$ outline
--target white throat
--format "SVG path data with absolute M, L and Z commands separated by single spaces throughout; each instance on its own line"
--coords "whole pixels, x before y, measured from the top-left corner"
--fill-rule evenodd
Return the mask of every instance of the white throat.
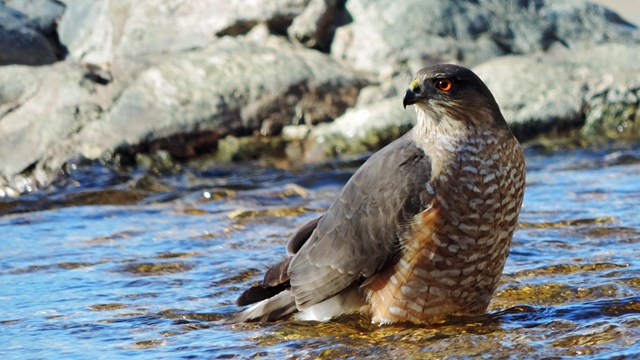
M 496 143 L 495 135 L 491 132 L 472 126 L 462 121 L 450 118 L 448 114 L 441 112 L 434 112 L 434 108 L 428 109 L 423 109 L 416 105 L 417 121 L 416 126 L 413 128 L 411 136 L 418 146 L 420 147 L 430 156 L 432 164 L 432 176 L 437 177 L 441 172 L 442 167 L 444 164 L 465 159 L 478 153 L 482 148 L 488 144 Z

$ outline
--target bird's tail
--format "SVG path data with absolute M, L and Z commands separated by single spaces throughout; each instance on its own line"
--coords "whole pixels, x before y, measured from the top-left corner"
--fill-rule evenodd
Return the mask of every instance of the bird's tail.
M 230 323 L 234 323 L 254 321 L 273 321 L 284 317 L 297 311 L 295 300 L 295 298 L 289 289 L 282 291 L 271 297 L 256 303 L 231 317 L 228 321 Z

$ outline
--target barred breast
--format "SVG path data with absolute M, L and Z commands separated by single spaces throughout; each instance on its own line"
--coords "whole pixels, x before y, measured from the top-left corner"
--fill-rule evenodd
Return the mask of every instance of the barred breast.
M 519 144 L 512 135 L 496 138 L 495 133 L 483 131 L 458 144 L 442 143 L 443 149 L 431 149 L 436 152 L 448 153 L 440 170 L 425 187 L 424 192 L 432 199 L 429 207 L 415 216 L 402 236 L 402 248 L 396 261 L 365 284 L 373 321 L 380 323 L 407 321 L 419 323 L 438 321 L 444 314 L 472 315 L 481 314 L 486 310 L 504 267 L 524 194 L 525 180 L 524 157 Z

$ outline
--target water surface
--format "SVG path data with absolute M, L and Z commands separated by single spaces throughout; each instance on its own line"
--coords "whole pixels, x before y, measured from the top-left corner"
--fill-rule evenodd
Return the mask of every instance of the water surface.
M 529 357 L 589 357 L 640 356 L 640 215 L 640 154 L 637 149 L 609 150 L 582 150 L 550 154 L 528 151 L 528 182 L 521 219 L 502 281 L 486 316 L 471 319 L 457 318 L 427 328 L 409 325 L 375 326 L 361 316 L 347 316 L 328 323 L 301 322 L 291 320 L 265 324 L 226 325 L 221 320 L 237 309 L 233 302 L 242 290 L 260 278 L 267 265 L 283 259 L 286 240 L 297 228 L 326 208 L 357 166 L 358 161 L 289 170 L 281 170 L 250 165 L 183 168 L 167 174 L 151 175 L 142 171 L 117 172 L 96 166 L 75 170 L 53 190 L 0 201 L 0 356 L 5 359 L 68 358 L 112 358 L 128 356 L 153 359 L 162 358 L 431 358 L 477 356 L 483 358 Z

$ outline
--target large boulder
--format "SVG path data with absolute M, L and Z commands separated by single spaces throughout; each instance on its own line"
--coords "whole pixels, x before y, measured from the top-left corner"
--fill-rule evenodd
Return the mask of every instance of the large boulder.
M 637 109 L 637 90 L 640 86 L 638 75 L 640 67 L 637 57 L 640 52 L 640 45 L 606 44 L 576 51 L 562 50 L 547 54 L 502 57 L 490 60 L 474 69 L 492 91 L 505 116 L 514 131 L 523 141 L 537 135 L 571 129 L 581 129 L 587 117 L 587 126 L 582 130 L 585 135 L 609 138 L 613 134 L 618 133 L 618 127 L 624 121 L 619 119 L 614 122 L 608 121 L 600 115 L 618 113 L 612 107 L 632 105 Z M 602 101 L 607 98 L 613 101 Z
M 429 63 L 450 61 L 474 67 L 493 90 L 508 120 L 522 139 L 559 129 L 582 127 L 584 136 L 635 137 L 637 120 L 637 57 L 640 31 L 605 8 L 585 1 L 501 0 L 464 1 L 416 0 L 393 2 L 386 0 L 174 0 L 0 0 L 0 49 L 0 64 L 47 64 L 69 51 L 63 63 L 37 68 L 14 66 L 0 68 L 0 137 L 0 182 L 22 173 L 45 184 L 68 160 L 82 155 L 92 159 L 158 149 L 167 150 L 176 159 L 187 159 L 220 146 L 228 150 L 230 160 L 250 158 L 271 146 L 293 153 L 285 143 L 306 144 L 305 158 L 371 150 L 395 138 L 414 122 L 413 112 L 401 110 L 399 99 L 414 72 Z M 279 134 L 285 126 L 283 138 L 239 138 L 243 136 Z M 58 47 L 51 41 L 59 37 L 66 50 Z M 218 141 L 229 134 L 239 137 Z M 317 125 L 336 119 L 335 123 Z
M 267 23 L 274 32 L 286 33 L 286 28 L 297 14 L 302 12 L 309 0 L 254 0 L 249 2 L 245 0 L 192 0 L 184 1 L 177 5 L 170 4 L 163 0 L 130 1 L 129 10 L 117 51 L 120 56 L 130 57 L 154 53 L 173 52 L 202 47 L 219 36 L 245 34 L 259 23 Z
M 74 61 L 101 67 L 108 67 L 113 60 L 113 52 L 115 28 L 113 24 L 121 24 L 125 19 L 126 9 L 121 9 L 128 5 L 121 0 L 101 0 L 95 1 L 65 0 L 66 10 L 58 27 L 58 34 L 61 42 L 65 45 L 68 52 L 68 60 Z
M 72 59 L 97 66 L 106 67 L 115 59 L 122 58 L 137 60 L 148 55 L 180 52 L 203 47 L 224 35 L 238 35 L 245 34 L 258 24 L 266 23 L 274 33 L 286 33 L 286 29 L 296 16 L 304 10 L 309 0 L 191 0 L 176 2 L 170 2 L 163 0 L 64 0 L 67 9 L 60 25 L 60 39 L 68 48 Z
M 113 96 L 102 96 L 101 86 L 92 82 L 85 69 L 79 66 L 67 63 L 58 63 L 50 67 L 32 67 L 15 65 L 0 67 L 0 139 L 0 177 L 9 178 L 32 166 L 44 157 L 57 143 L 76 132 L 88 123 L 97 119 L 102 109 L 109 106 L 109 100 Z
M 575 49 L 589 47 L 601 43 L 640 43 L 640 31 L 623 20 L 616 14 L 599 5 L 581 0 L 553 1 L 530 0 L 516 1 L 495 0 L 475 1 L 408 0 L 399 2 L 387 0 L 349 0 L 345 6 L 353 19 L 352 23 L 338 29 L 332 47 L 332 55 L 351 63 L 356 67 L 384 77 L 404 71 L 410 74 L 427 63 L 452 62 L 473 66 L 497 56 L 512 54 L 525 54 L 560 47 Z
M 520 140 L 528 140 L 542 134 L 555 134 L 577 129 L 588 140 L 618 139 L 635 140 L 640 139 L 640 63 L 636 60 L 640 51 L 640 45 L 605 44 L 591 48 L 573 51 L 561 49 L 548 53 L 504 56 L 492 59 L 473 68 L 491 90 L 513 131 Z M 360 94 L 358 105 L 331 123 L 320 125 L 306 131 L 303 126 L 287 127 L 284 132 L 290 140 L 300 141 L 303 145 L 302 157 L 308 161 L 321 161 L 340 153 L 359 153 L 375 150 L 397 137 L 413 125 L 415 118 L 414 112 L 402 110 L 400 94 L 380 99 L 380 95 L 385 93 L 384 88 L 376 86 L 363 89 Z M 408 87 L 411 78 L 407 78 L 401 86 Z
M 366 82 L 350 70 L 324 54 L 273 39 L 260 43 L 227 37 L 198 50 L 176 54 L 144 70 L 122 91 L 125 84 L 118 81 L 104 85 L 81 67 L 63 64 L 37 72 L 24 68 L 1 69 L 7 78 L 23 80 L 9 87 L 10 81 L 0 81 L 0 89 L 1 99 L 11 99 L 0 104 L 0 110 L 5 109 L 5 116 L 0 118 L 0 137 L 7 140 L 0 145 L 0 174 L 7 179 L 33 166 L 40 181 L 44 182 L 69 159 L 80 155 L 92 159 L 100 158 L 105 152 L 183 135 L 184 146 L 190 146 L 188 134 L 217 133 L 207 145 L 212 151 L 219 137 L 229 133 L 250 133 L 261 130 L 265 122 L 283 126 L 299 120 L 310 124 L 333 120 L 355 103 L 359 89 Z M 170 150 L 180 145 L 173 142 Z
M 115 105 L 102 121 L 86 126 L 79 135 L 84 139 L 80 148 L 84 156 L 96 159 L 103 151 L 123 145 L 161 139 L 177 133 L 192 133 L 210 131 L 223 133 L 259 130 L 265 121 L 287 125 L 297 118 L 312 123 L 332 120 L 355 103 L 359 89 L 365 81 L 346 68 L 325 55 L 278 41 L 262 44 L 230 38 L 224 38 L 205 48 L 175 56 L 145 70 L 122 94 Z

